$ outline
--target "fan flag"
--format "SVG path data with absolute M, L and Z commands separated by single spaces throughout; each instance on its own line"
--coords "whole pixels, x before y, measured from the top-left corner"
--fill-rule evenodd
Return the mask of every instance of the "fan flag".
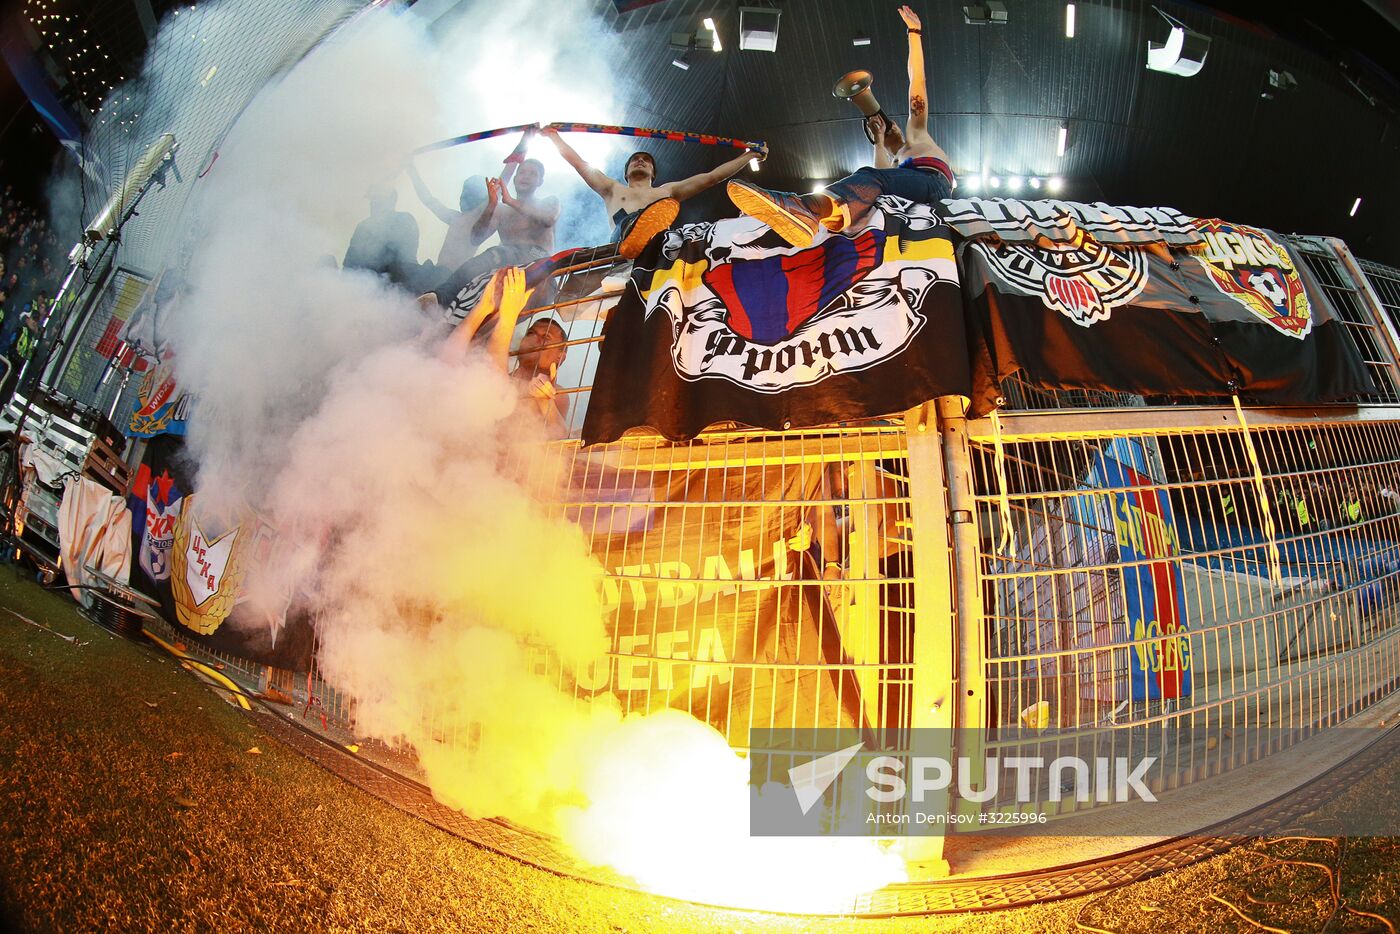
M 1308 404 L 1352 399 L 1377 393 L 1355 342 L 1296 253 L 1282 238 L 1265 230 L 1209 219 L 1196 219 L 1203 243 L 1189 248 L 1108 246 L 1080 230 L 1065 242 L 1010 243 L 998 240 L 968 240 L 960 246 L 960 267 L 972 346 L 972 417 L 982 416 L 999 405 L 1001 381 L 1015 374 L 1038 389 L 1081 389 L 1176 397 L 1222 397 L 1236 393 L 1254 403 L 1277 405 Z
M 892 414 L 945 394 L 967 395 L 971 385 L 957 272 L 950 235 L 929 206 L 885 195 L 860 225 L 837 235 L 822 229 L 811 248 L 794 249 L 760 223 L 747 217 L 683 226 L 653 241 L 635 263 L 631 281 L 605 326 L 599 365 L 583 433 L 584 443 L 613 441 L 630 429 L 647 425 L 672 441 L 688 439 L 714 423 L 733 422 L 770 429 L 797 428 Z
M 132 587 L 159 601 L 161 616 L 182 638 L 236 657 L 289 670 L 304 671 L 311 664 L 313 633 L 310 615 L 303 606 L 293 604 L 292 593 L 278 611 L 256 610 L 246 600 L 243 584 L 249 573 L 286 558 L 274 530 L 259 513 L 246 508 L 231 522 L 202 517 L 195 505 L 198 498 L 193 481 L 197 464 L 186 454 L 183 438 L 163 433 L 150 440 L 128 496 L 127 506 L 132 516 Z

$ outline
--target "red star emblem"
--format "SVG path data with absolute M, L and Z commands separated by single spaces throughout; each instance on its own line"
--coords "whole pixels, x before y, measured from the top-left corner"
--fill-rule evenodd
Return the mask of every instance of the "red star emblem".
M 168 505 L 171 488 L 174 483 L 174 478 L 172 478 L 167 470 L 163 470 L 159 477 L 154 478 L 153 482 L 157 489 L 156 503 L 159 505 Z

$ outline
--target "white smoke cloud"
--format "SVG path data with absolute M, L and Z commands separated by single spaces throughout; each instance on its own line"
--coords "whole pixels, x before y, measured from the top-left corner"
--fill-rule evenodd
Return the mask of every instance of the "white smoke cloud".
M 609 648 L 599 596 L 599 568 L 581 531 L 547 509 L 552 480 L 541 429 L 517 407 L 514 383 L 476 353 L 448 360 L 435 345 L 435 328 L 408 298 L 368 275 L 327 269 L 319 258 L 342 253 L 370 185 L 399 178 L 400 209 L 414 202 L 400 175 L 408 149 L 471 129 L 548 119 L 611 120 L 610 39 L 568 5 L 538 3 L 467 7 L 461 17 L 427 29 L 411 15 L 374 10 L 324 43 L 251 105 L 220 149 L 220 159 L 197 193 L 198 232 L 187 272 L 188 287 L 170 330 L 179 380 L 196 397 L 188 443 L 198 463 L 199 500 L 210 535 L 249 506 L 264 512 L 279 531 L 285 558 L 249 574 L 252 599 L 269 607 L 296 592 L 318 615 L 320 674 L 353 699 L 357 728 L 365 734 L 413 746 L 437 797 L 476 816 L 501 815 L 563 834 L 590 859 L 613 863 L 654 887 L 723 902 L 725 886 L 745 885 L 744 901 L 761 901 L 764 867 L 774 864 L 837 895 L 897 876 L 886 858 L 860 868 L 808 843 L 776 850 L 744 833 L 745 768 L 712 729 L 679 712 L 625 719 L 609 699 L 586 705 L 529 671 L 540 650 L 576 665 L 601 659 Z M 638 790 L 663 788 L 680 768 L 705 795 L 693 801 L 673 796 L 671 820 L 637 817 Z M 424 173 L 450 205 L 458 188 L 424 162 Z M 562 162 L 554 158 L 545 188 L 557 194 Z M 692 861 L 697 848 L 713 855 L 704 869 Z M 413 207 L 422 229 L 439 222 Z M 696 820 L 710 809 L 722 809 L 722 820 Z M 426 238 L 419 256 L 436 255 Z

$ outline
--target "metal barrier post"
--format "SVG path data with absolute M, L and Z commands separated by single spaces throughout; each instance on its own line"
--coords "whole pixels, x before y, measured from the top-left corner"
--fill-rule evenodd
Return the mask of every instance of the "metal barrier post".
M 837 618 L 843 644 L 857 665 L 868 666 L 857 671 L 857 679 L 867 722 L 879 724 L 884 713 L 880 688 L 882 672 L 877 666 L 882 660 L 880 601 L 880 567 L 883 506 L 861 502 L 879 498 L 881 489 L 874 462 L 862 461 L 850 465 L 847 470 L 850 523 L 848 537 L 848 577 L 852 582 L 852 601 Z
M 1323 242 L 1329 247 L 1338 258 L 1343 268 L 1355 285 L 1358 295 L 1364 299 L 1376 321 L 1378 328 L 1386 337 L 1386 345 L 1394 362 L 1400 363 L 1400 334 L 1397 334 L 1396 326 L 1387 313 L 1374 287 L 1358 263 L 1346 243 L 1336 238 L 1324 238 Z
M 984 610 L 979 571 L 980 547 L 971 453 L 965 415 L 967 402 L 960 396 L 944 396 L 937 401 L 947 492 L 947 505 L 951 544 L 956 666 L 952 682 L 955 698 L 953 721 L 961 745 L 956 754 L 968 762 L 967 776 L 959 780 L 968 788 L 983 787 L 985 767 L 981 746 L 986 726 L 986 690 Z M 981 805 L 964 801 L 960 813 L 980 812 Z
M 914 622 L 911 718 L 912 730 L 935 729 L 950 740 L 939 753 L 952 761 L 957 753 L 951 741 L 956 690 L 953 659 L 958 646 L 955 627 L 945 475 L 934 404 L 928 403 L 905 413 L 914 578 Z M 912 880 L 947 877 L 950 868 L 944 853 L 945 833 L 906 837 L 905 857 Z M 928 811 L 950 813 L 951 791 L 945 790 L 925 799 Z

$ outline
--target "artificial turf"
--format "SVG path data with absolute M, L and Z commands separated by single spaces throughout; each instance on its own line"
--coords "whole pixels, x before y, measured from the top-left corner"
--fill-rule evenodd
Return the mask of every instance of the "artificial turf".
M 1296 841 L 1243 847 L 1182 870 L 1106 893 L 1012 911 L 893 920 L 814 919 L 719 911 L 565 878 L 517 862 L 440 831 L 347 784 L 262 733 L 256 719 L 235 709 L 162 654 L 119 637 L 84 619 L 65 596 L 44 591 L 14 568 L 0 568 L 0 922 L 18 931 L 711 931 L 1014 931 L 1217 932 L 1260 929 L 1237 915 L 1287 932 L 1384 930 L 1400 913 L 1400 841 L 1390 838 Z M 1395 808 L 1397 765 L 1361 781 L 1328 808 Z M 1341 907 L 1335 909 L 1329 877 L 1339 866 Z

